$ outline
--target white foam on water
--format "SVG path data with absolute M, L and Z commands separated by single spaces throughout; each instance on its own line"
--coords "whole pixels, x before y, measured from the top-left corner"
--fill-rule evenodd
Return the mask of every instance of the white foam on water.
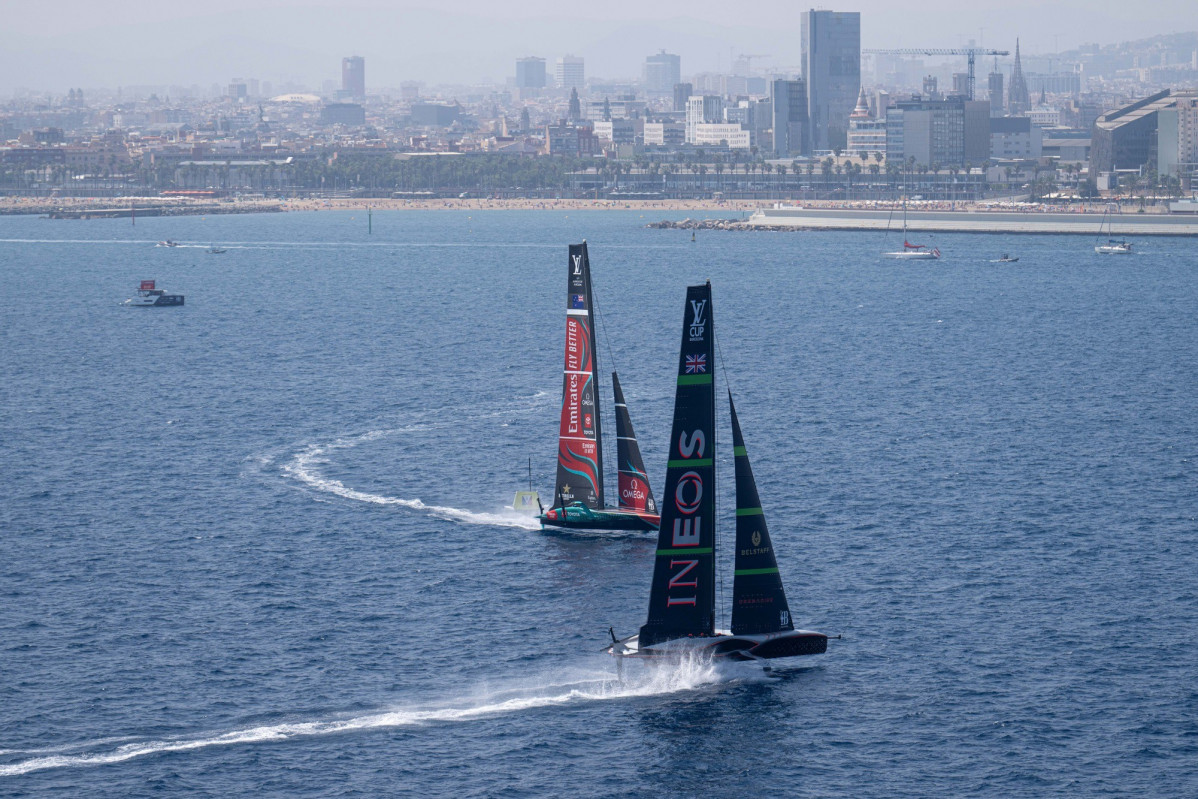
M 402 498 L 370 493 L 347 486 L 340 480 L 328 477 L 321 473 L 320 466 L 330 462 L 330 455 L 339 450 L 349 449 L 364 443 L 399 434 L 461 423 L 461 418 L 450 421 L 420 422 L 403 427 L 370 431 L 359 435 L 339 438 L 331 442 L 309 444 L 281 467 L 283 472 L 311 489 L 351 500 L 386 506 L 396 506 L 422 512 L 433 517 L 465 524 L 500 526 L 531 530 L 540 530 L 540 523 L 533 517 L 510 509 L 497 512 L 480 512 L 440 505 L 429 504 L 418 498 Z M 493 418 L 534 411 L 545 402 L 549 392 L 538 391 L 533 396 L 518 398 L 524 401 L 524 408 L 518 405 L 475 415 L 472 420 Z
M 196 751 L 214 747 L 273 742 L 362 731 L 424 726 L 439 723 L 459 723 L 540 708 L 600 701 L 656 696 L 688 691 L 736 679 L 755 679 L 753 671 L 728 669 L 724 664 L 717 665 L 699 657 L 648 667 L 619 683 L 603 672 L 559 673 L 526 680 L 502 689 L 476 692 L 474 696 L 448 701 L 442 704 L 398 707 L 350 717 L 286 722 L 171 738 L 124 743 L 111 749 L 105 745 L 129 738 L 109 738 L 67 746 L 61 751 L 41 750 L 44 754 L 0 766 L 0 777 L 11 777 L 49 769 L 108 765 L 157 754 Z

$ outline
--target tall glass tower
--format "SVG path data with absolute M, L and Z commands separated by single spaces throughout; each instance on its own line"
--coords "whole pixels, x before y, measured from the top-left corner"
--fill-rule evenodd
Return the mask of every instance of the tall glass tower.
M 855 107 L 860 89 L 860 12 L 810 11 L 801 15 L 801 44 L 802 74 L 807 90 L 809 124 L 811 129 L 810 142 L 814 151 L 846 147 L 850 115 Z

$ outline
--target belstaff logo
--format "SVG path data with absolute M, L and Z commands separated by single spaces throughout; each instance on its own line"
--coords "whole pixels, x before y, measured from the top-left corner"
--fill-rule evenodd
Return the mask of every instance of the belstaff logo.
M 690 341 L 699 341 L 703 339 L 705 334 L 706 318 L 705 320 L 706 300 L 696 301 L 690 300 L 693 315 L 689 328 Z
M 754 531 L 752 535 L 752 543 L 754 547 L 759 547 L 761 542 L 761 536 L 760 531 Z

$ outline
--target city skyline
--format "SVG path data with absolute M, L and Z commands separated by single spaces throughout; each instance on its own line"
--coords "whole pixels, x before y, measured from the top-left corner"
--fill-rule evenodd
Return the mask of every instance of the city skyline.
M 501 84 L 512 76 L 515 59 L 536 54 L 551 64 L 567 53 L 586 59 L 588 77 L 637 79 L 646 56 L 663 49 L 681 56 L 683 74 L 729 70 L 740 53 L 764 54 L 756 64 L 782 72 L 797 71 L 800 65 L 799 20 L 806 8 L 768 0 L 753 5 L 753 14 L 731 17 L 726 4 L 668 0 L 648 9 L 620 0 L 599 11 L 581 5 L 573 10 L 538 0 L 510 10 L 468 0 L 450 12 L 418 3 L 383 4 L 380 0 L 359 0 L 335 7 L 264 0 L 247 4 L 216 0 L 200 8 L 181 8 L 138 1 L 123 5 L 120 19 L 96 4 L 65 0 L 58 4 L 53 26 L 47 24 L 44 9 L 10 4 L 0 36 L 0 96 L 19 90 L 65 93 L 69 87 L 117 87 L 123 85 L 223 85 L 236 76 L 317 86 L 338 76 L 341 57 L 354 52 L 370 63 L 369 87 L 396 87 L 408 80 L 447 84 Z M 939 0 L 922 4 L 918 15 L 876 0 L 836 5 L 831 10 L 861 12 L 861 47 L 955 47 L 974 43 L 1011 48 L 1018 35 L 1025 55 L 1060 51 L 1087 43 L 1112 44 L 1175 29 L 1192 9 L 1192 0 L 1158 0 L 1145 9 L 1068 0 L 1048 7 L 1025 0 L 1007 0 L 1000 15 Z

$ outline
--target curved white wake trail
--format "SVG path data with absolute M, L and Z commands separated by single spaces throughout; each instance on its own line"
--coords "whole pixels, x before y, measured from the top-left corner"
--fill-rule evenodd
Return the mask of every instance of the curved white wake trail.
M 649 669 L 638 679 L 620 683 L 592 676 L 588 679 L 494 692 L 467 704 L 460 701 L 442 706 L 418 706 L 391 709 L 347 718 L 280 723 L 184 737 L 128 743 L 109 750 L 97 750 L 104 742 L 97 741 L 70 748 L 93 749 L 75 754 L 51 754 L 0 765 L 0 777 L 18 776 L 47 769 L 107 765 L 156 754 L 194 751 L 212 747 L 271 742 L 368 730 L 413 727 L 435 723 L 452 723 L 546 707 L 605 700 L 662 695 L 685 691 L 728 680 L 728 675 L 709 662 L 696 660 Z
M 283 470 L 296 479 L 314 489 L 348 499 L 382 505 L 398 506 L 425 512 L 434 517 L 462 523 L 513 527 L 532 530 L 540 529 L 540 524 L 535 519 L 517 514 L 479 513 L 451 507 L 428 504 L 419 499 L 405 499 L 374 494 L 347 487 L 342 481 L 322 476 L 315 467 L 318 463 L 328 462 L 324 456 L 329 449 L 341 448 L 334 445 L 312 445 L 304 452 L 297 455 L 288 463 L 283 466 Z
M 431 429 L 435 427 L 456 424 L 461 420 L 440 422 L 421 422 L 400 428 L 372 431 L 356 436 L 337 439 L 330 443 L 308 445 L 306 449 L 296 454 L 281 468 L 285 473 L 313 489 L 352 500 L 381 505 L 397 506 L 424 512 L 433 517 L 460 523 L 511 527 L 530 530 L 540 530 L 540 524 L 534 518 L 518 513 L 496 513 L 476 512 L 452 507 L 428 504 L 419 499 L 406 499 L 369 493 L 346 486 L 342 481 L 324 476 L 318 467 L 329 461 L 327 456 L 334 451 L 352 448 L 360 444 L 400 433 Z M 472 419 L 479 420 L 535 411 L 548 396 L 548 392 L 540 391 L 526 399 L 525 407 L 509 407 L 474 415 Z

